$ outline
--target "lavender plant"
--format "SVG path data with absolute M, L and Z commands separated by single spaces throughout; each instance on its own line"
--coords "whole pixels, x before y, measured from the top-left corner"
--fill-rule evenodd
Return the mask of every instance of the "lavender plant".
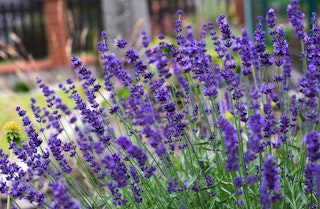
M 74 69 L 85 95 L 81 94 L 76 87 L 77 83 L 70 79 L 58 86 L 74 101 L 73 109 L 66 105 L 49 86 L 38 79 L 38 83 L 46 99 L 47 107 L 38 107 L 36 99 L 30 99 L 34 120 L 30 119 L 25 110 L 17 106 L 17 111 L 22 120 L 28 138 L 21 144 L 9 138 L 11 150 L 17 159 L 28 166 L 25 170 L 15 162 L 9 160 L 7 155 L 0 151 L 0 169 L 2 174 L 0 191 L 8 196 L 13 208 L 19 208 L 14 199 L 27 199 L 37 208 L 207 208 L 315 208 L 319 206 L 320 188 L 320 128 L 319 123 L 320 59 L 319 55 L 320 31 L 315 13 L 312 20 L 313 28 L 305 33 L 303 16 L 297 0 L 292 0 L 288 6 L 288 18 L 297 38 L 302 44 L 301 56 L 304 74 L 294 89 L 290 83 L 291 63 L 288 41 L 285 36 L 283 25 L 277 26 L 274 10 L 270 9 L 264 18 L 260 16 L 252 40 L 244 28 L 240 37 L 234 36 L 225 15 L 221 15 L 216 19 L 217 26 L 212 22 L 205 23 L 199 39 L 194 36 L 191 26 L 182 27 L 181 10 L 177 12 L 178 18 L 175 23 L 177 33 L 175 42 L 168 41 L 163 34 L 159 35 L 159 44 L 150 48 L 147 34 L 142 32 L 142 43 L 145 53 L 139 54 L 134 48 L 126 48 L 126 40 L 116 40 L 116 45 L 124 52 L 124 60 L 109 51 L 106 33 L 102 32 L 98 47 L 103 67 L 103 81 L 98 80 L 77 56 L 71 59 Z M 264 41 L 270 35 L 274 51 L 268 51 Z M 213 44 L 215 52 L 213 57 L 207 50 L 207 44 Z M 262 26 L 263 21 L 267 22 L 268 32 L 264 31 Z M 121 95 L 122 90 L 129 92 L 126 96 Z M 210 37 L 209 43 L 205 37 Z

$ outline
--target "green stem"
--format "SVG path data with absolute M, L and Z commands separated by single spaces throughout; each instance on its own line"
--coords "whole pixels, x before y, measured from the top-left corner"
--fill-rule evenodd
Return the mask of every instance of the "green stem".
M 59 165 L 54 163 L 51 159 L 51 164 L 55 169 L 59 170 L 66 180 L 66 182 L 72 189 L 72 191 L 76 193 L 77 197 L 79 197 L 79 201 L 81 198 L 81 201 L 85 203 L 87 205 L 91 205 L 91 203 L 89 202 L 94 202 L 94 200 L 93 198 L 86 189 L 84 189 L 83 185 L 79 184 L 80 183 L 75 180 L 75 182 L 79 183 L 77 185 L 70 181 L 71 178 L 75 179 L 76 178 L 72 175 L 74 174 L 69 174 L 69 179 L 68 176 L 64 172 L 59 169 Z M 46 141 L 48 141 L 48 140 L 44 133 L 42 133 Z M 52 176 L 48 173 L 47 177 L 51 177 Z M 42 152 L 44 152 L 41 147 L 40 148 Z M 52 183 L 53 182 L 56 180 L 52 179 Z M 92 201 L 89 201 L 87 198 L 88 198 Z M 83 195 L 84 194 L 86 195 Z
M 165 172 L 162 170 L 160 166 L 156 160 L 154 156 L 146 146 L 146 145 L 139 140 L 140 138 L 134 130 L 130 123 L 129 123 L 121 117 L 121 116 L 117 111 L 115 114 L 118 118 L 124 125 L 124 127 L 128 128 L 136 138 L 138 140 L 136 140 L 139 145 L 144 148 L 153 160 L 156 163 L 160 170 L 163 175 L 165 176 Z M 101 97 L 102 97 L 109 107 L 111 107 L 111 105 L 103 95 L 101 92 L 98 92 Z
M 21 208 L 14 199 L 12 199 L 15 205 L 18 209 L 22 209 Z
M 10 180 L 9 182 L 8 189 L 8 193 L 9 193 L 7 197 L 7 209 L 10 209 L 10 199 L 11 201 L 10 197 L 11 199 L 10 191 L 12 182 Z M 10 149 L 9 156 L 9 162 L 11 162 L 12 158 L 13 149 Z
M 306 58 L 303 58 L 303 66 L 302 71 L 303 69 L 303 74 L 304 76 L 307 69 L 307 62 Z M 301 51 L 303 55 L 305 51 L 303 40 L 302 39 L 300 40 L 301 46 Z

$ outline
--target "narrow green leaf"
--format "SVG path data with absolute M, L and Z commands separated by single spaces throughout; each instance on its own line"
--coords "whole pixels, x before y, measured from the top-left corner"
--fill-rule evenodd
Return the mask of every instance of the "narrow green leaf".
M 187 184 L 187 187 L 190 187 L 197 179 L 200 173 L 198 173 L 190 179 Z

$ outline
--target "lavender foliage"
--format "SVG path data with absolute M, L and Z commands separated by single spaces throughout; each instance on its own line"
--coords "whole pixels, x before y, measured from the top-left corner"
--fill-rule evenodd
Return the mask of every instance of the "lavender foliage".
M 175 41 L 162 34 L 156 38 L 157 44 L 153 43 L 146 32 L 142 32 L 141 51 L 131 48 L 126 40 L 116 39 L 114 45 L 123 50 L 123 57 L 118 57 L 108 49 L 111 44 L 104 31 L 96 47 L 101 59 L 102 78 L 97 78 L 78 56 L 70 58 L 77 80 L 69 79 L 57 86 L 68 97 L 63 97 L 40 79 L 36 79 L 46 104 L 43 108 L 36 99 L 31 98 L 31 110 L 34 117 L 29 117 L 28 112 L 20 107 L 15 108 L 24 128 L 24 137 L 16 141 L 18 128 L 8 125 L 3 128 L 9 146 L 8 153 L 0 148 L 0 192 L 11 198 L 28 200 L 39 208 L 219 208 L 306 208 L 319 204 L 320 188 L 320 129 L 319 125 L 320 71 L 320 36 L 316 13 L 312 18 L 312 28 L 309 33 L 304 26 L 304 16 L 297 0 L 291 0 L 287 8 L 288 18 L 293 31 L 305 50 L 301 54 L 304 70 L 295 90 L 290 82 L 293 66 L 284 24 L 277 27 L 275 10 L 269 9 L 265 19 L 260 16 L 252 38 L 246 29 L 242 29 L 240 37 L 234 34 L 225 14 L 219 15 L 216 21 L 203 24 L 198 39 L 192 26 L 183 27 L 183 11 L 179 9 L 174 23 L 176 32 Z M 263 24 L 269 28 L 264 32 Z

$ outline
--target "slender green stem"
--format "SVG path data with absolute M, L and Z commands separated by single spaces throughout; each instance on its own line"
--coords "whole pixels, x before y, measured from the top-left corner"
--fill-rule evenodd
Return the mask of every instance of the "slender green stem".
M 137 134 L 132 127 L 130 123 L 129 123 L 120 116 L 118 112 L 115 113 L 116 115 L 121 121 L 125 126 L 125 127 L 129 128 L 129 129 L 136 138 L 137 139 L 141 138 L 137 135 Z M 146 146 L 146 145 L 139 140 L 136 141 L 140 144 L 138 145 L 140 145 L 145 148 L 146 152 L 147 151 L 151 158 L 152 158 L 159 168 L 163 175 L 165 175 L 165 172 L 162 170 L 160 164 L 159 166 L 154 156 Z M 101 92 L 99 92 L 100 96 L 106 101 L 107 105 L 109 105 L 111 108 L 111 105 L 103 95 Z
M 89 202 L 87 198 L 90 198 L 92 203 L 93 202 L 94 202 L 92 195 L 90 195 L 88 191 L 77 181 L 72 182 L 70 180 L 71 178 L 75 179 L 75 177 L 71 174 L 69 174 L 69 178 L 63 171 L 59 170 L 59 168 L 58 164 L 57 166 L 51 159 L 50 163 L 54 168 L 60 171 L 62 175 L 63 175 L 67 182 L 70 187 L 72 187 L 73 191 L 78 194 L 81 194 L 78 196 L 80 200 L 86 203 L 86 205 L 90 205 L 90 200 Z M 44 133 L 43 132 L 43 136 L 48 142 L 48 140 Z M 54 179 L 51 178 L 52 182 L 54 182 Z M 47 177 L 51 177 L 50 173 Z M 77 185 L 73 184 L 75 182 L 77 183 Z M 40 146 L 40 148 L 42 151 L 43 152 L 42 148 Z M 85 196 L 82 194 L 86 194 Z
M 12 184 L 11 179 L 9 182 L 8 189 L 7 204 L 7 209 L 10 209 L 10 205 L 11 195 L 10 196 L 11 184 Z M 13 149 L 10 149 L 9 154 L 9 162 L 11 162 L 12 158 L 13 154 L 12 156 L 13 152 Z
M 15 200 L 16 199 L 12 199 L 15 204 L 15 205 L 18 209 L 22 209 L 17 203 Z
M 303 70 L 303 74 L 304 76 L 307 69 L 307 62 L 306 58 L 303 58 L 302 63 L 303 61 L 303 65 L 302 72 Z M 305 49 L 304 44 L 302 39 L 300 40 L 301 48 L 301 53 L 304 54 L 305 53 Z

